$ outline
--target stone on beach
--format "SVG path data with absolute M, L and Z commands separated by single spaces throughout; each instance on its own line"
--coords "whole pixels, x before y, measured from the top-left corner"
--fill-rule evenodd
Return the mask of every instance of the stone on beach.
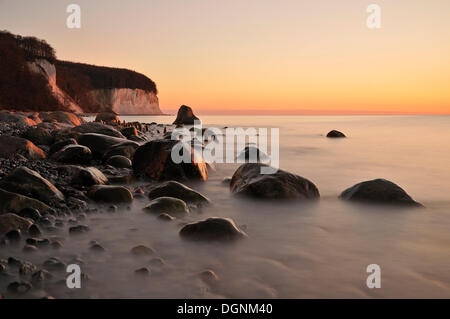
M 423 206 L 411 198 L 401 187 L 390 181 L 383 179 L 376 179 L 359 183 L 345 190 L 339 197 L 340 199 L 349 201 L 364 202 L 400 206 L 421 207 Z
M 38 210 L 40 212 L 45 212 L 52 211 L 52 208 L 40 201 L 23 195 L 7 191 L 3 189 L 0 189 L 0 214 L 12 212 L 13 213 L 18 213 L 24 209 L 30 208 Z
M 113 137 L 121 138 L 125 139 L 125 137 L 117 130 L 111 126 L 95 122 L 90 122 L 77 126 L 71 129 L 71 131 L 78 133 L 85 134 L 91 133 L 96 134 L 100 134 Z
M 17 216 L 19 215 L 11 214 L 2 214 L 4 215 L 0 215 L 0 236 L 2 236 L 14 230 L 27 231 L 28 229 L 32 224 L 30 220 Z
M 280 200 L 292 199 L 303 200 L 309 200 L 316 199 L 320 197 L 319 191 L 315 185 L 310 181 L 300 176 L 292 174 L 283 170 L 279 170 L 273 174 L 261 174 L 261 167 L 267 167 L 267 165 L 256 163 L 248 163 L 240 166 L 234 174 L 230 183 L 230 189 L 233 194 L 243 195 L 248 197 L 261 199 Z
M 148 256 L 154 254 L 154 250 L 151 248 L 144 245 L 140 245 L 136 246 L 131 249 L 131 253 L 138 256 Z
M 41 127 L 31 127 L 25 131 L 22 136 L 22 137 L 27 139 L 34 143 L 36 145 L 51 145 L 54 141 L 54 137 L 49 130 Z
M 120 145 L 134 145 L 136 148 L 140 145 L 136 142 L 131 141 L 124 138 L 116 137 L 95 133 L 87 133 L 89 134 L 84 134 L 78 138 L 78 144 L 88 147 L 91 151 L 94 157 L 98 159 L 102 159 L 105 154 L 110 148 L 119 146 Z
M 85 121 L 74 113 L 61 111 L 55 111 L 51 112 L 41 112 L 39 113 L 39 117 L 42 121 L 46 122 L 50 122 L 54 121 L 54 122 L 70 124 L 74 126 L 78 126 L 84 123 Z
M 57 162 L 73 164 L 89 164 L 92 159 L 92 154 L 91 150 L 87 147 L 82 145 L 66 145 L 61 149 L 50 157 Z
M 6 136 L 2 135 L 0 138 L 0 158 L 12 158 L 18 154 L 23 156 L 28 159 L 45 159 L 46 157 L 45 153 L 38 147 L 30 141 L 26 139 L 14 136 Z
M 73 165 L 64 165 L 66 166 L 61 166 L 57 168 L 59 172 L 64 172 L 72 178 L 71 182 L 75 185 L 87 186 L 98 185 L 103 185 L 108 183 L 108 178 L 98 169 L 94 167 L 84 167 Z
M 247 237 L 246 233 L 241 230 L 235 223 L 232 219 L 228 218 L 222 218 L 214 217 L 206 219 L 206 220 L 188 224 L 183 227 L 180 231 L 180 236 L 186 239 L 192 240 L 207 241 L 231 241 L 242 238 Z
M 100 112 L 102 113 L 98 113 L 95 119 L 95 122 L 104 122 L 110 124 L 119 124 L 120 122 L 119 118 L 117 114 L 113 112 Z
M 184 201 L 180 199 L 171 197 L 160 197 L 153 200 L 144 208 L 145 212 L 157 214 L 166 213 L 178 217 L 182 217 L 189 214 L 189 209 Z
M 132 165 L 132 163 L 130 159 L 124 156 L 120 155 L 115 155 L 108 158 L 106 162 L 107 164 L 117 168 L 130 168 Z
M 159 197 L 174 197 L 180 199 L 189 204 L 194 204 L 200 206 L 210 204 L 210 200 L 206 197 L 198 192 L 178 182 L 174 181 L 169 181 L 155 186 L 149 191 L 148 197 L 152 200 Z
M 133 196 L 129 189 L 125 187 L 121 186 L 101 185 L 95 185 L 89 189 L 88 195 L 94 200 L 99 202 L 116 203 L 128 203 L 133 201 Z

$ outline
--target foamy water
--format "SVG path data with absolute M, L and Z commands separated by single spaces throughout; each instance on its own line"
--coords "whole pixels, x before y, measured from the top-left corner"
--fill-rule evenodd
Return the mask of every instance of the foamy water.
M 189 185 L 211 198 L 213 205 L 182 220 L 164 222 L 141 211 L 147 199 L 136 199 L 129 210 L 124 208 L 119 213 L 90 215 L 86 221 L 93 231 L 84 235 L 69 238 L 63 230 L 64 248 L 59 252 L 42 250 L 33 255 L 22 255 L 12 248 L 1 249 L 2 255 L 22 257 L 33 262 L 42 261 L 42 256 L 58 256 L 67 263 L 76 255 L 85 262 L 81 269 L 91 277 L 79 291 L 61 287 L 52 292 L 56 297 L 127 298 L 325 298 L 333 297 L 368 298 L 450 297 L 450 150 L 450 116 L 277 116 L 201 116 L 204 125 L 219 127 L 280 127 L 280 168 L 305 177 L 316 184 L 322 195 L 318 203 L 297 203 L 287 204 L 260 202 L 234 198 L 221 180 L 233 174 L 239 164 L 221 164 L 205 183 Z M 385 178 L 399 184 L 416 200 L 425 205 L 427 209 L 388 209 L 384 207 L 346 203 L 336 198 L 343 190 L 359 182 L 374 178 Z M 250 236 L 234 244 L 203 244 L 184 241 L 177 235 L 182 223 L 204 219 L 210 216 L 232 217 Z M 366 285 L 366 266 L 377 263 L 381 268 L 381 289 L 368 289 Z M 138 258 L 130 254 L 130 248 L 140 244 L 151 246 L 156 250 L 155 256 Z M 207 285 L 195 275 L 206 269 L 214 270 L 221 279 L 216 285 Z M 121 117 L 127 121 L 171 123 L 174 117 Z M 347 135 L 347 139 L 328 139 L 324 137 L 331 129 L 339 129 Z M 135 277 L 134 270 L 148 265 L 153 271 L 148 278 Z M 89 251 L 90 240 L 96 240 L 107 249 L 103 254 Z M 156 257 L 163 258 L 164 266 L 150 265 L 150 260 Z

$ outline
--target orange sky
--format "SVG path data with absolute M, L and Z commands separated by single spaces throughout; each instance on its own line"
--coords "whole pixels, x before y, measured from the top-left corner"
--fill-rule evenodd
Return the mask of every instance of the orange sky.
M 173 112 L 182 104 L 191 105 L 198 113 L 259 114 L 349 114 L 450 113 L 450 0 L 421 1 L 417 0 L 375 1 L 349 0 L 344 1 L 256 0 L 138 0 L 54 1 L 0 0 L 0 28 L 24 35 L 33 35 L 45 39 L 54 46 L 60 59 L 133 69 L 152 78 L 158 84 L 160 104 L 163 111 Z M 82 8 L 82 29 L 69 31 L 65 25 L 67 4 L 77 2 Z M 366 27 L 366 6 L 371 3 L 378 3 L 382 10 L 382 29 L 370 30 Z

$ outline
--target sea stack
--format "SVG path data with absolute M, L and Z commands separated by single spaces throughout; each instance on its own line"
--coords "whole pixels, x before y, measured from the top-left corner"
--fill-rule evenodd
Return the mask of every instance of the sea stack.
M 185 124 L 186 125 L 193 125 L 195 120 L 200 120 L 194 114 L 192 109 L 189 106 L 183 105 L 179 108 L 176 120 L 172 123 L 175 125 Z

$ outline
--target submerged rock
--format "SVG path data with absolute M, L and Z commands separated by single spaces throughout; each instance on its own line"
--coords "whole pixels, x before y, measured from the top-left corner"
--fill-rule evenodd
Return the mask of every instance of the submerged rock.
M 2 236 L 13 231 L 27 231 L 28 229 L 31 225 L 32 224 L 30 220 L 20 217 L 14 214 L 2 214 L 4 215 L 0 215 L 0 236 Z
M 60 150 L 52 155 L 51 158 L 56 161 L 61 163 L 76 164 L 89 164 L 92 159 L 92 154 L 91 150 L 87 147 L 82 145 L 66 145 Z
M 90 197 L 96 201 L 102 202 L 115 203 L 128 203 L 133 201 L 133 196 L 129 189 L 125 187 L 121 186 L 99 185 L 91 187 L 88 193 L 89 197 Z
M 243 151 L 239 154 L 237 158 L 239 162 L 244 163 L 250 162 L 252 163 L 256 163 L 261 161 L 266 163 L 269 159 L 270 160 L 269 156 L 258 148 L 254 146 L 246 146 Z
M 310 181 L 300 176 L 292 174 L 283 170 L 279 170 L 273 174 L 261 174 L 261 167 L 268 166 L 260 163 L 247 163 L 239 167 L 234 174 L 230 183 L 230 188 L 232 193 L 254 198 L 275 200 L 280 199 L 294 199 L 307 200 L 316 199 L 320 197 L 319 191 L 315 185 Z
M 207 241 L 230 241 L 246 237 L 248 236 L 241 230 L 238 227 L 232 219 L 228 218 L 216 218 L 209 218 L 205 220 L 185 225 L 180 231 L 180 236 L 184 238 L 192 240 Z
M 1 135 L 0 138 L 0 158 L 12 158 L 17 155 L 21 155 L 28 159 L 45 159 L 46 157 L 45 153 L 38 147 L 30 141 L 26 139 L 14 136 L 5 136 Z
M 151 141 L 139 147 L 136 151 L 133 158 L 133 168 L 136 174 L 144 174 L 151 179 L 162 180 L 189 180 L 194 179 L 206 181 L 207 179 L 207 167 L 204 159 L 199 156 L 195 157 L 193 152 L 189 149 L 184 151 L 191 152 L 185 157 L 190 158 L 190 162 L 187 163 L 183 162 L 176 164 L 171 158 L 172 148 L 179 142 L 172 140 L 163 139 Z
M 333 130 L 331 131 L 327 134 L 328 139 L 329 138 L 345 138 L 346 136 L 342 132 L 335 130 Z
M 140 256 L 146 256 L 154 254 L 154 250 L 151 248 L 143 245 L 139 245 L 137 246 L 132 248 L 131 251 L 132 254 Z
M 160 197 L 153 200 L 144 208 L 145 212 L 158 214 L 165 213 L 178 217 L 182 217 L 189 214 L 189 209 L 184 201 L 180 199 L 171 197 Z
M 206 197 L 198 192 L 178 182 L 174 181 L 170 181 L 162 183 L 156 186 L 151 189 L 148 195 L 149 199 L 154 199 L 160 197 L 172 197 L 180 199 L 189 204 L 194 204 L 200 206 L 210 204 L 210 200 Z
M 158 219 L 165 221 L 172 221 L 176 219 L 176 218 L 166 213 L 160 213 L 162 214 L 158 215 Z
M 400 187 L 394 183 L 384 179 L 377 179 L 359 183 L 345 190 L 339 197 L 340 199 L 350 201 L 365 202 L 383 204 L 403 206 L 421 207 L 422 205 L 414 200 Z
M 24 209 L 35 209 L 39 211 L 39 212 L 43 212 L 52 211 L 50 207 L 38 200 L 34 199 L 18 194 L 10 192 L 0 189 L 0 213 L 7 213 L 11 212 L 14 213 L 18 213 Z
M 11 173 L 0 182 L 0 188 L 7 189 L 23 195 L 29 195 L 48 204 L 59 202 L 64 200 L 64 195 L 50 182 L 44 178 L 38 173 L 25 167 L 20 167 L 12 171 Z
M 176 120 L 172 123 L 175 125 L 185 124 L 188 125 L 193 125 L 195 120 L 199 120 L 194 114 L 192 109 L 189 106 L 183 105 L 179 108 Z

